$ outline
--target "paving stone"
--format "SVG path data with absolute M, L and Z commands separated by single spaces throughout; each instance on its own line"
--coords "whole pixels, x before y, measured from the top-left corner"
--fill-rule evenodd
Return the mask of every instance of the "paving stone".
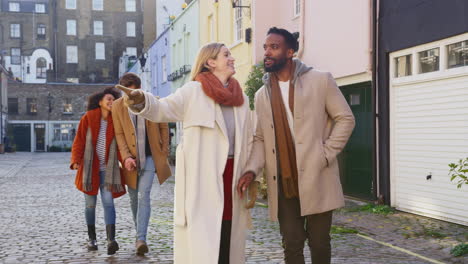
M 150 252 L 145 257 L 135 256 L 135 232 L 130 207 L 128 194 L 115 200 L 117 219 L 117 233 L 116 238 L 121 248 L 113 257 L 106 254 L 106 239 L 102 205 L 99 200 L 96 211 L 97 219 L 97 233 L 99 250 L 94 252 L 87 251 L 86 246 L 87 231 L 84 217 L 84 195 L 74 187 L 75 172 L 68 169 L 69 153 L 9 153 L 0 155 L 0 224 L 0 263 L 67 263 L 71 264 L 94 263 L 172 263 L 173 253 L 173 201 L 174 179 L 170 179 L 162 186 L 154 185 L 152 191 L 152 215 L 149 226 L 148 241 Z M 334 225 L 356 229 L 361 233 L 376 240 L 387 243 L 444 263 L 468 263 L 468 257 L 455 258 L 450 255 L 450 249 L 456 244 L 468 241 L 468 227 L 400 212 L 385 216 L 362 212 L 350 212 L 345 209 L 336 211 L 334 215 Z M 353 234 L 332 234 L 332 263 L 413 264 L 431 263 L 425 260 Z M 249 231 L 246 244 L 246 263 L 284 263 L 278 224 L 268 220 L 267 208 L 255 207 L 252 211 L 254 229 Z M 433 230 L 445 235 L 442 239 L 422 235 L 425 230 Z M 305 247 L 304 252 L 307 263 L 311 263 L 309 249 Z M 349 200 L 346 208 L 356 206 L 356 202 Z

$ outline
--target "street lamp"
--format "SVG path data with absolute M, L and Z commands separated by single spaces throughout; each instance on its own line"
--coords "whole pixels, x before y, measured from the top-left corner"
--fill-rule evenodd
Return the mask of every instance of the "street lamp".
M 49 91 L 47 96 L 48 108 L 48 115 L 46 131 L 46 137 L 47 149 L 47 153 L 49 150 L 49 139 L 50 121 L 50 114 L 52 111 L 52 104 L 53 96 L 52 96 Z

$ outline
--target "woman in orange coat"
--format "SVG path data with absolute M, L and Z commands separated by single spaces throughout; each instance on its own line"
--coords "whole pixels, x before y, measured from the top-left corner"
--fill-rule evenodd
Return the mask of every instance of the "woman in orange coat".
M 120 156 L 117 150 L 117 144 L 115 138 L 111 112 L 112 104 L 114 100 L 120 97 L 120 93 L 111 87 L 104 90 L 91 95 L 88 100 L 88 110 L 80 121 L 77 133 L 73 143 L 70 168 L 77 171 L 75 183 L 78 190 L 84 192 L 85 200 L 85 216 L 88 229 L 89 240 L 87 246 L 89 250 L 97 250 L 96 234 L 95 229 L 95 211 L 97 196 L 100 189 L 102 203 L 104 208 L 104 217 L 108 241 L 107 252 L 110 255 L 114 254 L 119 248 L 118 244 L 115 240 L 115 222 L 116 216 L 113 198 L 125 195 L 124 179 L 119 166 Z

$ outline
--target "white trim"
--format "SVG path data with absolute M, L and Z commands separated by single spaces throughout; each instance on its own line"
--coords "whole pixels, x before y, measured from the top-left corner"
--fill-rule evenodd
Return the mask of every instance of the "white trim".
M 352 75 L 344 76 L 339 78 L 335 78 L 335 80 L 338 86 L 343 86 L 352 84 L 365 82 L 372 81 L 372 77 L 371 73 L 367 72 L 363 72 L 361 73 L 354 74 Z
M 239 40 L 235 42 L 228 47 L 230 50 L 242 44 L 244 42 L 240 40 Z

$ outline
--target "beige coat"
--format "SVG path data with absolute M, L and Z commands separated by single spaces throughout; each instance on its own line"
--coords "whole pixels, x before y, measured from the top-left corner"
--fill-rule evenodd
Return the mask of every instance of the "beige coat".
M 294 76 L 295 81 L 294 110 L 294 135 L 297 161 L 301 215 L 307 215 L 319 213 L 335 209 L 344 206 L 344 199 L 340 182 L 338 165 L 336 157 L 346 144 L 351 134 L 355 124 L 352 112 L 330 73 L 315 71 L 303 64 L 296 59 L 296 68 Z M 269 77 L 267 73 L 264 78 L 265 84 L 257 93 L 255 105 L 257 116 L 256 130 L 251 155 L 244 171 L 251 171 L 259 175 L 264 167 L 267 185 L 269 211 L 271 220 L 277 221 L 278 211 L 278 169 L 276 155 L 275 133 L 273 123 L 270 95 Z
M 170 96 L 158 100 L 149 93 L 145 93 L 145 107 L 141 112 L 142 116 L 154 122 L 160 122 L 183 121 L 183 137 L 177 148 L 176 159 L 176 171 L 174 223 L 174 260 L 176 264 L 218 264 L 222 216 L 224 204 L 223 183 L 223 173 L 228 156 L 229 144 L 226 127 L 220 105 L 204 94 L 200 82 L 189 82 Z M 234 167 L 232 188 L 233 202 L 232 224 L 230 256 L 230 263 L 235 264 L 245 263 L 245 242 L 246 230 L 251 223 L 249 211 L 244 207 L 246 199 L 240 200 L 235 188 L 249 155 L 249 145 L 252 141 L 253 135 L 248 98 L 244 95 L 244 104 L 239 107 L 234 107 L 235 129 Z
M 146 123 L 146 127 L 148 138 L 153 160 L 159 183 L 161 184 L 172 175 L 167 158 L 169 151 L 169 131 L 167 123 L 154 123 L 147 120 Z M 114 130 L 119 150 L 123 161 L 129 157 L 137 157 L 136 138 L 135 128 L 128 112 L 128 108 L 124 106 L 122 98 L 120 98 L 114 102 L 112 107 Z M 133 189 L 137 189 L 137 170 L 129 171 L 124 169 L 126 184 Z

